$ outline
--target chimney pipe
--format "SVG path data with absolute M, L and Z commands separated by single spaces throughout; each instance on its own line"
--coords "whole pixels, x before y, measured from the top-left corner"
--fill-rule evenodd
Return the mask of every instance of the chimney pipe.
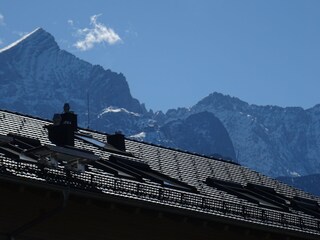
M 120 132 L 114 132 L 116 133 L 112 135 L 108 135 L 107 137 L 107 141 L 108 143 L 116 148 L 121 151 L 126 151 L 125 142 L 125 140 L 124 135 Z

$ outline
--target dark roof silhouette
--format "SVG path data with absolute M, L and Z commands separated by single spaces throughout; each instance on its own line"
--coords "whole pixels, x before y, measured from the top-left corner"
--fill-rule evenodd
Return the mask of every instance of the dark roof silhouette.
M 285 184 L 235 163 L 223 160 L 127 139 L 124 139 L 125 150 L 107 141 L 110 134 L 79 128 L 75 134 L 74 146 L 55 146 L 48 138 L 48 131 L 44 126 L 51 125 L 50 121 L 7 111 L 0 111 L 0 182 L 17 182 L 21 185 L 40 186 L 45 189 L 63 189 L 65 197 L 65 191 L 84 195 L 88 199 L 98 197 L 102 199 L 107 198 L 125 205 L 134 202 L 142 208 L 157 209 L 208 222 L 212 221 L 252 229 L 262 229 L 267 239 L 272 232 L 299 239 L 320 239 L 320 198 Z M 0 225 L 0 235 L 13 236 L 21 236 L 33 226 L 32 222 L 12 230 L 12 224 L 6 228 Z M 4 220 L 0 213 L 0 223 Z

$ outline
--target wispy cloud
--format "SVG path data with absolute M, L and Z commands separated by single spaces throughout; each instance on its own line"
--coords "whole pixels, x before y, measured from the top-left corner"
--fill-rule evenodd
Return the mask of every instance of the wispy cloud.
M 4 44 L 3 43 L 2 39 L 0 39 L 0 45 Z
M 79 36 L 84 37 L 84 38 L 76 42 L 74 45 L 77 49 L 84 51 L 88 50 L 94 47 L 95 44 L 103 43 L 107 43 L 111 45 L 122 41 L 120 37 L 113 29 L 106 26 L 104 24 L 97 21 L 98 17 L 102 14 L 98 15 L 95 15 L 91 16 L 90 20 L 90 24 L 91 28 L 86 28 L 76 30 L 79 35 Z
M 0 12 L 0 26 L 4 26 L 5 24 L 4 17 Z
M 74 26 L 74 24 L 73 20 L 70 19 L 67 21 L 70 26 Z

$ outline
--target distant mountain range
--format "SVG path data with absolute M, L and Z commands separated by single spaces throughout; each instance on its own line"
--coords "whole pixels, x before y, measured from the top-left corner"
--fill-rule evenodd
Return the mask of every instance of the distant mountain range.
M 314 107 L 306 110 L 298 107 L 291 107 L 283 108 L 275 106 L 263 106 L 251 105 L 236 98 L 217 93 L 213 93 L 199 102 L 190 109 L 169 110 L 166 114 L 167 118 L 178 118 L 183 119 L 188 116 L 195 113 L 206 111 L 213 113 L 224 125 L 229 133 L 235 149 L 238 161 L 244 165 L 271 176 L 294 176 L 314 174 L 320 172 L 320 104 Z
M 227 159 L 233 159 L 241 164 L 270 176 L 300 176 L 320 173 L 320 104 L 306 110 L 296 107 L 283 108 L 275 106 L 263 106 L 251 105 L 236 98 L 217 93 L 213 93 L 206 97 L 190 108 L 171 109 L 165 113 L 149 111 L 136 99 L 132 97 L 125 76 L 86 62 L 59 48 L 52 35 L 40 28 L 0 51 L 0 91 L 1 97 L 0 108 L 51 119 L 53 113 L 62 111 L 63 102 L 69 102 L 73 110 L 78 114 L 79 122 L 82 127 L 87 127 L 89 122 L 91 128 L 111 133 L 120 130 L 129 137 L 139 140 L 208 155 L 216 156 L 220 155 Z M 88 108 L 91 113 L 88 119 Z

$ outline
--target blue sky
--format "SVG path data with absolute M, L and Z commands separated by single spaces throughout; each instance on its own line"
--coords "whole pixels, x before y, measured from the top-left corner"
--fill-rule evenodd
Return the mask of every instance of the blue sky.
M 54 36 L 60 47 L 87 61 L 124 74 L 127 79 L 133 96 L 154 110 L 166 110 L 170 108 L 191 106 L 204 97 L 215 91 L 237 97 L 252 104 L 264 105 L 297 106 L 308 108 L 320 103 L 320 1 L 316 0 L 192 0 L 92 0 L 88 1 L 64 0 L 47 1 L 39 0 L 0 0 L 0 49 L 38 27 L 42 27 Z

